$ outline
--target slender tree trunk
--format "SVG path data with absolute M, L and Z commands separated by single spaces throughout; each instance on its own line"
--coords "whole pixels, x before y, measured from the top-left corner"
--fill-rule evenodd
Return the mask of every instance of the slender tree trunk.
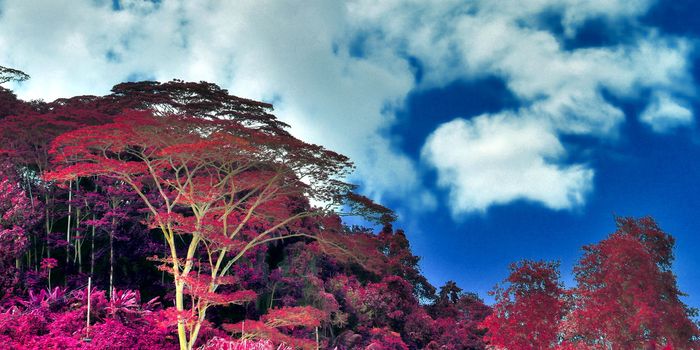
M 78 264 L 78 269 L 79 273 L 82 273 L 82 246 L 83 240 L 76 235 L 75 239 L 74 256 L 73 264 Z M 76 231 L 80 226 L 80 217 L 81 213 L 80 208 L 76 208 L 76 220 L 75 225 Z
M 175 298 L 176 310 L 180 313 L 184 312 L 184 283 L 177 280 L 177 276 L 176 274 L 175 291 Z M 182 319 L 180 315 L 178 315 L 178 322 L 177 326 L 178 330 L 178 336 L 180 348 L 182 350 L 188 350 L 188 343 L 187 334 L 185 326 L 185 320 Z
M 91 253 L 90 272 L 90 277 L 94 277 L 95 254 L 95 225 L 92 226 L 91 235 Z M 95 214 L 93 212 L 92 218 L 94 222 L 95 219 Z
M 194 327 L 193 331 L 191 332 L 188 347 L 188 349 L 194 349 L 195 343 L 198 337 L 198 334 L 200 330 L 206 314 L 206 308 L 201 308 L 199 309 L 198 310 L 198 320 Z
M 31 246 L 28 250 L 28 268 L 30 269 L 32 265 L 32 257 L 34 260 L 34 267 L 35 271 L 38 271 L 37 248 L 38 243 L 37 241 L 36 232 L 32 232 L 30 239 Z M 31 208 L 32 208 L 32 213 L 34 213 L 35 203 L 28 172 L 25 172 L 25 181 L 29 195 Z
M 114 234 L 114 230 L 115 220 L 113 217 L 112 222 L 112 229 L 110 230 L 109 243 L 110 250 L 109 257 L 110 262 L 109 285 L 109 296 L 111 299 L 112 295 L 114 286 L 114 251 L 113 246 Z
M 48 196 L 45 196 L 45 201 L 46 205 L 45 210 L 45 226 L 46 236 L 45 245 L 47 253 L 47 258 L 51 258 L 51 252 L 49 242 L 51 230 L 49 211 L 49 205 Z M 43 253 L 42 251 L 42 255 L 43 257 Z
M 65 258 L 66 265 L 66 269 L 67 269 L 69 262 L 70 238 L 71 240 L 71 228 L 72 206 L 72 181 L 73 180 L 69 181 L 69 186 L 68 209 L 68 215 L 67 222 L 66 239 L 67 243 L 66 248 L 66 260 Z
M 169 248 L 168 245 L 167 239 L 164 234 L 163 236 L 164 238 L 164 243 L 165 255 L 163 256 L 167 256 Z M 161 271 L 161 284 L 164 284 L 164 281 L 165 271 Z
M 88 278 L 87 295 L 87 303 L 86 324 L 86 339 L 90 339 L 90 334 L 89 336 L 90 328 L 90 322 L 91 302 L 91 286 L 92 280 L 91 282 L 91 277 Z
M 34 208 L 34 199 L 31 187 L 31 182 L 29 181 L 29 177 L 27 173 L 25 176 L 25 181 L 29 194 L 31 207 Z
M 26 256 L 26 260 L 27 268 L 29 271 L 32 267 L 32 248 L 34 243 L 33 236 L 30 236 L 29 238 L 30 246 L 25 256 Z

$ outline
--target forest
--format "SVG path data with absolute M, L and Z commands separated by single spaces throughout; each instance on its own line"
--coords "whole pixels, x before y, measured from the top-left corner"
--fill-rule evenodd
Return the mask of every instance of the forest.
M 696 311 L 684 305 L 672 268 L 674 239 L 651 218 L 616 217 L 617 230 L 602 241 L 585 246 L 573 273 L 577 285 L 564 287 L 557 262 L 524 260 L 511 264 L 509 276 L 493 289 L 494 305 L 487 305 L 480 296 L 450 281 L 437 289 L 424 277 L 404 231 L 395 225 L 396 213 L 364 196 L 356 186 L 344 181 L 353 168 L 350 158 L 294 137 L 286 124 L 272 115 L 272 105 L 231 95 L 214 83 L 174 81 L 162 83 L 150 81 L 121 83 L 106 96 L 78 96 L 51 101 L 22 101 L 10 90 L 0 87 L 0 343 L 4 349 L 452 349 L 699 349 L 700 341 Z M 1 82 L 27 79 L 21 72 L 3 68 Z M 358 217 L 365 225 L 347 225 L 345 217 Z

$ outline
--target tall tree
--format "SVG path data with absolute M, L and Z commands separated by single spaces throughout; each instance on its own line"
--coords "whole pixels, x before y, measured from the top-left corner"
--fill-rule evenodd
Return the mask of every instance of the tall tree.
M 174 277 L 175 301 L 180 349 L 193 349 L 208 308 L 214 305 L 245 302 L 256 296 L 253 292 L 243 290 L 224 294 L 216 293 L 219 286 L 234 282 L 226 277 L 231 267 L 249 250 L 272 241 L 296 236 L 315 237 L 316 232 L 304 223 L 308 218 L 327 213 L 327 209 L 310 207 L 308 199 L 333 204 L 351 187 L 337 180 L 347 174 L 351 166 L 347 158 L 318 146 L 305 143 L 291 136 L 271 114 L 267 113 L 268 105 L 241 99 L 235 100 L 241 106 L 226 111 L 198 100 L 181 103 L 176 99 L 168 99 L 174 106 L 144 98 L 133 105 L 149 104 L 158 113 L 133 111 L 123 113 L 112 123 L 87 127 L 65 133 L 55 139 L 51 151 L 59 168 L 45 178 L 52 180 L 66 181 L 86 176 L 101 176 L 110 177 L 130 185 L 150 211 L 149 226 L 161 231 L 169 247 L 169 255 L 163 260 Z
M 697 348 L 700 335 L 697 326 L 690 320 L 686 306 L 678 299 L 682 294 L 677 287 L 676 279 L 671 270 L 674 239 L 660 228 L 652 218 L 617 218 L 617 231 L 598 244 L 584 247 L 585 253 L 575 271 L 577 285 L 574 311 L 567 318 L 567 337 L 573 342 L 594 346 L 626 349 L 653 348 L 659 346 L 668 346 L 679 349 Z
M 29 245 L 29 234 L 43 217 L 38 203 L 33 206 L 18 182 L 12 168 L 6 163 L 0 163 L 0 300 L 13 293 L 15 289 L 21 285 L 19 278 L 22 257 L 25 253 Z
M 412 284 L 414 289 L 414 293 L 421 301 L 432 301 L 435 297 L 435 289 L 421 273 L 419 265 L 420 258 L 412 253 L 410 248 L 410 244 L 403 230 L 393 230 L 392 225 L 387 223 L 378 236 L 380 244 L 379 248 L 386 256 L 386 260 L 385 274 L 401 276 Z
M 525 350 L 552 349 L 557 346 L 559 326 L 560 321 L 564 315 L 564 292 L 559 278 L 558 263 L 530 261 L 526 260 L 510 266 L 511 274 L 506 280 L 506 288 L 497 288 L 494 292 L 496 303 L 493 308 L 493 313 L 483 321 L 482 326 L 487 329 L 485 340 L 498 349 L 520 349 Z

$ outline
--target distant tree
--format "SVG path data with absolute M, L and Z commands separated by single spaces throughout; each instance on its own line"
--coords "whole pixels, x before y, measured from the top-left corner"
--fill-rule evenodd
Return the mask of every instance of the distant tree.
M 21 114 L 26 115 L 25 111 L 32 110 L 31 104 L 21 100 L 17 98 L 17 97 L 11 90 L 0 87 L 0 120 L 8 116 Z M 6 147 L 2 147 L 1 149 Z
M 459 287 L 455 281 L 449 280 L 440 289 L 434 302 L 430 307 L 431 313 L 435 318 L 450 317 L 456 317 L 459 311 L 454 307 L 463 295 L 463 290 Z
M 482 326 L 487 329 L 485 340 L 496 349 L 519 349 L 526 350 L 553 349 L 558 346 L 558 334 L 560 322 L 565 313 L 564 302 L 564 291 L 560 281 L 557 263 L 530 261 L 526 260 L 511 265 L 511 274 L 506 280 L 506 288 L 497 288 L 494 292 L 496 303 L 493 307 L 493 313 L 483 321 Z
M 491 314 L 491 309 L 476 294 L 463 292 L 454 281 L 447 281 L 440 289 L 433 304 L 427 307 L 434 320 L 434 328 L 429 349 L 477 350 L 486 349 L 484 338 L 485 331 L 480 326 L 486 317 Z
M 420 258 L 412 253 L 409 242 L 403 230 L 398 230 L 394 231 L 391 224 L 387 223 L 378 236 L 380 244 L 379 249 L 386 255 L 386 266 L 383 272 L 388 275 L 395 275 L 403 277 L 413 285 L 414 293 L 419 299 L 425 302 L 429 302 L 435 298 L 435 289 L 421 273 L 419 265 Z
M 6 67 L 0 66 L 0 84 L 5 83 L 11 81 L 24 81 L 30 78 L 27 74 L 19 70 Z
M 583 344 L 596 348 L 637 349 L 659 348 L 665 346 L 675 349 L 691 349 L 698 348 L 699 331 L 696 325 L 690 320 L 687 308 L 679 299 L 682 294 L 677 287 L 676 279 L 671 270 L 674 239 L 660 228 L 652 218 L 617 218 L 617 231 L 598 244 L 584 247 L 585 254 L 574 271 L 578 285 L 574 292 L 576 296 L 573 312 L 567 317 L 566 336 L 572 343 Z

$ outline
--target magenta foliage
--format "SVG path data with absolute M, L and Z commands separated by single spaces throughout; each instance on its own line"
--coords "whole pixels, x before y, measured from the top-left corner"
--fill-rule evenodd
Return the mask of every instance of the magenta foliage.
M 109 302 L 106 298 L 104 291 L 93 289 L 91 293 L 91 325 L 89 331 L 86 326 L 87 298 L 87 291 L 83 289 L 68 293 L 59 286 L 51 290 L 30 291 L 27 299 L 22 301 L 17 305 L 0 312 L 0 339 L 8 349 L 126 349 L 134 348 L 143 349 L 172 349 L 176 342 L 166 327 L 161 327 L 153 311 L 154 301 L 141 305 L 139 301 L 138 292 L 132 291 L 117 291 Z M 124 317 L 125 312 L 129 317 Z
M 272 342 L 228 340 L 223 325 L 240 321 L 269 322 L 281 310 L 319 309 L 303 326 L 280 326 L 278 336 L 288 345 L 315 348 L 315 335 L 324 348 L 355 349 L 483 348 L 476 326 L 488 309 L 479 299 L 437 300 L 435 309 L 423 304 L 435 300 L 435 290 L 420 273 L 417 256 L 412 253 L 406 236 L 388 224 L 394 213 L 362 196 L 344 194 L 361 206 L 353 208 L 386 224 L 378 235 L 365 228 L 345 228 L 339 215 L 306 216 L 286 223 L 271 235 L 276 237 L 296 233 L 315 234 L 324 239 L 315 241 L 302 237 L 290 237 L 250 249 L 222 276 L 217 276 L 217 295 L 207 290 L 212 278 L 206 264 L 221 245 L 230 246 L 223 261 L 234 257 L 241 248 L 278 218 L 309 209 L 308 199 L 300 195 L 284 196 L 261 204 L 234 240 L 222 239 L 220 219 L 205 215 L 202 227 L 194 227 L 194 208 L 186 206 L 168 206 L 168 202 L 192 203 L 206 200 L 214 192 L 200 169 L 192 193 L 175 191 L 178 170 L 163 162 L 155 174 L 139 173 L 131 178 L 143 192 L 137 193 L 127 180 L 105 177 L 92 163 L 57 172 L 71 181 L 61 184 L 45 174 L 57 171 L 54 161 L 81 162 L 72 149 L 97 146 L 85 141 L 48 154 L 51 142 L 77 130 L 108 130 L 104 128 L 82 128 L 102 125 L 156 105 L 176 112 L 176 120 L 198 120 L 199 126 L 230 118 L 244 122 L 231 125 L 231 131 L 244 137 L 222 138 L 228 144 L 251 147 L 250 139 L 267 145 L 274 135 L 286 145 L 285 125 L 266 112 L 269 105 L 236 98 L 212 84 L 175 82 L 163 84 L 149 82 L 118 85 L 108 97 L 80 96 L 48 103 L 24 103 L 3 89 L 0 94 L 0 133 L 0 155 L 9 159 L 0 169 L 0 344 L 11 349 L 170 349 L 176 347 L 175 324 L 179 318 L 193 321 L 197 313 L 174 310 L 173 265 L 185 266 L 185 257 L 190 256 L 198 273 L 187 276 L 184 305 L 195 304 L 197 295 L 210 302 L 196 345 L 204 349 L 273 349 Z M 233 178 L 244 190 L 225 200 L 242 200 L 255 193 L 256 184 L 270 169 L 257 165 Z M 187 164 L 215 155 L 216 148 L 201 154 L 198 143 L 161 147 L 164 156 L 176 152 L 193 156 Z M 171 251 L 164 236 L 158 232 L 158 221 L 175 224 L 176 242 Z M 122 157 L 125 162 L 104 164 L 135 165 L 132 152 L 142 150 L 137 143 L 108 155 Z M 347 166 L 345 158 L 332 152 L 318 158 L 318 146 L 309 147 L 313 165 L 329 157 L 339 160 L 338 167 Z M 200 230 L 208 241 L 188 252 L 187 247 L 195 230 Z M 91 276 L 90 327 L 87 327 L 87 277 Z M 246 213 L 237 209 L 230 215 L 228 225 L 244 220 Z M 282 153 L 294 161 L 296 142 Z M 247 131 L 249 123 L 262 126 L 261 133 Z M 300 186 L 291 192 L 305 193 L 312 187 Z M 140 296 L 157 297 L 144 304 Z M 109 132 L 115 142 L 120 143 L 120 136 Z M 43 290 L 46 285 L 64 287 Z M 222 170 L 212 162 L 213 172 Z M 165 144 L 178 138 L 165 137 Z M 149 130 L 147 122 L 139 130 Z M 271 151 L 279 146 L 270 142 Z M 140 165 L 130 170 L 145 170 Z M 329 182 L 329 188 L 340 184 Z
M 13 171 L 8 164 L 2 163 L 0 167 L 0 300 L 14 293 L 18 287 L 21 287 L 20 272 L 17 268 L 19 260 L 29 245 L 29 233 L 42 218 L 41 212 L 38 203 L 34 207 L 21 187 Z
M 257 341 L 251 340 L 230 340 L 218 337 L 214 337 L 205 344 L 201 346 L 198 350 L 292 350 L 291 347 L 284 345 L 275 346 L 270 340 L 261 340 Z

